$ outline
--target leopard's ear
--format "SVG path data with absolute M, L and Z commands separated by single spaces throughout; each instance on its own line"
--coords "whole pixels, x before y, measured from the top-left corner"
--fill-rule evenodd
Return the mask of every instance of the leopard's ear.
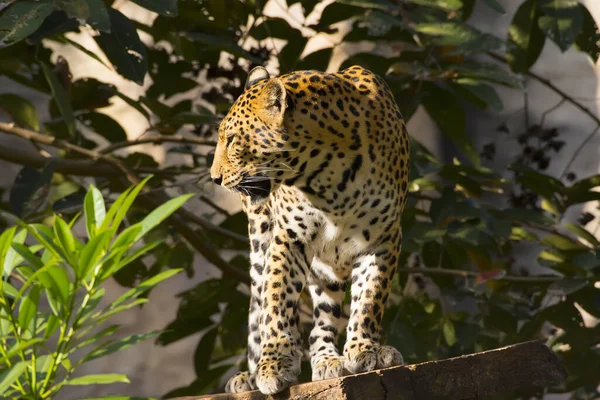
M 258 95 L 257 107 L 257 111 L 265 121 L 275 125 L 282 125 L 287 105 L 287 92 L 283 83 L 279 79 L 275 78 L 270 80 L 262 87 L 261 91 Z
M 257 66 L 250 71 L 247 78 L 244 89 L 246 90 L 253 85 L 261 81 L 270 79 L 270 76 L 268 72 L 265 68 L 261 66 Z

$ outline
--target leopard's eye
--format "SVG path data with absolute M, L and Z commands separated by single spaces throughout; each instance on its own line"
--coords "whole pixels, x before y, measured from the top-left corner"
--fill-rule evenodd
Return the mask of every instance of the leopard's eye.
M 229 146 L 233 141 L 235 137 L 235 135 L 230 135 L 232 136 L 227 137 L 226 146 Z

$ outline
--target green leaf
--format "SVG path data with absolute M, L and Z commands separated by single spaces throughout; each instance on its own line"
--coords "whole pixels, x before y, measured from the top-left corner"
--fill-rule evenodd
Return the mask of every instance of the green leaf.
M 533 241 L 537 241 L 538 237 L 534 234 L 520 227 L 512 227 L 512 229 L 511 233 L 509 237 L 510 240 L 518 241 L 522 240 Z
M 97 229 L 103 222 L 106 215 L 106 210 L 104 200 L 102 194 L 94 185 L 91 185 L 84 199 L 84 211 L 86 223 L 86 228 L 89 240 L 91 239 L 96 235 Z
M 24 360 L 15 364 L 7 370 L 0 374 L 0 393 L 5 393 L 14 382 L 17 381 L 24 372 L 28 365 Z
M 142 227 L 141 223 L 137 223 L 128 227 L 120 233 L 113 243 L 111 251 L 117 251 L 123 249 L 127 249 L 133 246 L 133 244 L 137 241 L 137 237 L 141 231 Z
M 78 274 L 80 278 L 85 278 L 89 272 L 93 270 L 97 265 L 104 251 L 105 252 L 112 237 L 112 231 L 103 231 L 94 237 L 85 245 L 80 254 L 78 269 Z
M 256 63 L 262 63 L 261 59 L 253 55 L 241 47 L 233 40 L 227 37 L 222 37 L 211 34 L 200 32 L 187 32 L 185 37 L 193 41 L 201 43 L 209 47 L 217 50 L 224 51 L 234 56 L 244 58 Z
M 442 328 L 445 341 L 450 346 L 452 346 L 457 343 L 456 333 L 454 323 L 449 319 L 444 319 Z
M 318 25 L 319 29 L 323 30 L 333 24 L 361 15 L 363 11 L 358 7 L 346 4 L 339 2 L 333 2 L 326 7 L 323 11 L 320 18 Z
M 51 90 L 52 96 L 65 122 L 70 137 L 74 138 L 76 133 L 75 120 L 69 97 L 65 89 L 61 84 L 55 74 L 46 63 L 40 61 L 40 65 L 46 80 Z
M 512 164 L 508 167 L 510 168 L 518 173 L 517 180 L 520 184 L 552 202 L 558 202 L 562 197 L 561 195 L 565 193 L 566 189 L 564 185 L 561 181 L 550 175 L 544 174 L 522 165 L 518 164 Z
M 168 201 L 155 209 L 140 222 L 142 228 L 136 237 L 135 241 L 138 240 L 172 214 L 186 203 L 190 198 L 194 196 L 193 193 L 179 196 Z
M 158 240 L 153 242 L 149 243 L 138 249 L 134 252 L 113 265 L 110 268 L 103 272 L 103 278 L 114 275 L 118 271 L 132 262 L 143 256 L 151 250 L 163 243 L 162 241 Z M 180 267 L 182 266 L 178 265 Z
M 480 63 L 466 60 L 463 64 L 452 64 L 447 66 L 447 67 L 455 70 L 460 76 L 477 79 L 499 84 L 513 88 L 522 88 L 521 80 L 510 71 L 501 69 L 498 65 L 487 63 Z
M 5 281 L 0 283 L 0 286 L 2 295 L 9 297 L 13 299 L 17 298 L 18 296 L 18 290 L 8 282 Z
M 69 18 L 77 19 L 83 21 L 87 20 L 90 14 L 90 9 L 88 4 L 86 0 L 54 0 L 55 6 L 59 9 L 64 10 L 67 14 Z
M 339 3 L 342 3 L 355 6 L 362 8 L 373 9 L 380 9 L 386 11 L 393 9 L 397 9 L 397 6 L 393 2 L 386 0 L 338 0 Z M 437 3 L 448 3 L 452 2 L 452 0 L 437 0 Z
M 6 308 L 2 307 L 0 310 L 0 337 L 7 338 L 17 333 L 13 331 L 13 326 L 11 322 L 12 318 L 12 313 L 9 318 Z
M 89 8 L 89 16 L 87 19 L 87 23 L 95 29 L 104 32 L 109 33 L 111 30 L 111 25 L 109 16 L 108 11 L 102 0 L 87 0 Z
M 53 4 L 52 0 L 43 0 L 39 1 L 29 0 L 19 0 L 7 8 L 0 16 L 0 44 L 5 46 L 13 44 L 25 38 L 37 30 L 41 25 L 44 20 L 53 11 Z
M 19 314 L 18 319 L 20 328 L 24 330 L 28 330 L 31 323 L 37 313 L 40 295 L 41 290 L 39 286 L 33 286 L 30 290 L 28 294 L 22 297 L 19 309 Z
M 497 112 L 503 111 L 503 104 L 495 89 L 491 86 L 482 83 L 476 80 L 469 78 L 460 78 L 455 81 L 457 84 L 456 88 L 462 93 L 467 93 L 483 102 L 486 107 L 488 106 Z
M 580 10 L 583 17 L 582 28 L 580 33 L 575 40 L 575 47 L 580 51 L 587 53 L 595 64 L 600 56 L 600 30 L 596 24 L 594 19 L 586 7 L 582 4 L 579 4 Z
M 40 44 L 44 39 L 48 39 L 52 40 L 58 37 L 62 33 L 79 31 L 78 30 L 80 23 L 74 19 L 70 19 L 64 11 L 56 10 L 48 16 L 37 30 L 27 38 L 27 44 Z
M 539 13 L 536 6 L 536 0 L 526 0 L 518 9 L 514 16 L 510 26 L 508 38 L 509 46 L 507 50 L 506 57 L 512 70 L 520 73 L 527 72 L 531 66 L 535 63 L 541 52 L 544 44 L 545 38 L 543 33 L 538 26 Z
M 142 334 L 138 334 L 132 335 L 116 341 L 104 343 L 83 357 L 83 360 L 86 362 L 120 351 L 140 342 L 153 338 L 159 335 L 160 331 L 154 331 Z
M 494 10 L 502 14 L 506 14 L 506 12 L 505 10 L 497 0 L 483 0 L 483 3 Z
M 539 225 L 544 226 L 551 225 L 554 221 L 542 212 L 540 211 L 521 209 L 523 208 L 509 208 L 502 210 L 490 210 L 490 214 L 491 214 L 500 218 L 512 220 L 525 225 Z
M 109 141 L 113 143 L 127 140 L 126 132 L 120 124 L 112 118 L 105 114 L 97 112 L 89 112 L 78 115 L 78 119 L 89 128 Z
M 228 301 L 228 297 L 231 292 L 235 290 L 237 283 L 231 280 L 225 279 L 208 279 L 200 283 L 193 288 L 179 295 L 181 301 L 177 313 L 177 319 L 168 325 L 168 327 L 158 340 L 161 345 L 166 345 L 203 330 L 214 324 L 210 317 L 219 312 L 219 303 Z
M 55 216 L 54 225 L 54 232 L 58 241 L 68 260 L 74 265 L 76 264 L 74 257 L 77 251 L 76 240 L 73 235 L 69 227 L 65 221 L 61 218 L 59 216 Z
M 264 17 L 264 20 L 259 24 L 253 27 L 249 34 L 255 39 L 258 40 L 264 40 L 269 38 L 288 39 L 290 30 L 293 30 L 285 19 L 279 18 Z
M 600 175 L 595 175 L 582 179 L 566 189 L 566 195 L 565 206 L 567 207 L 576 204 L 592 201 L 600 200 L 600 192 L 594 191 L 592 189 L 600 186 Z
M 425 94 L 421 101 L 427 112 L 436 123 L 444 135 L 458 147 L 469 159 L 476 166 L 480 164 L 479 156 L 468 136 L 466 130 L 466 119 L 464 111 L 462 107 L 453 94 L 433 84 L 428 84 L 423 87 Z
M 110 225 L 112 230 L 116 232 L 129 209 L 137 196 L 141 191 L 145 185 L 153 176 L 148 176 L 141 182 L 133 187 L 128 189 L 120 195 L 109 209 L 99 231 L 103 231 Z
M 398 349 L 402 353 L 404 357 L 409 357 L 414 358 L 416 355 L 417 342 L 409 321 L 406 321 L 406 316 L 401 315 L 403 310 L 399 309 L 390 325 L 387 338 L 388 344 Z
M 23 341 L 17 344 L 10 349 L 6 352 L 6 356 L 0 357 L 0 364 L 4 364 L 6 360 L 10 360 L 16 355 L 22 351 L 34 345 L 43 341 L 44 340 L 40 338 L 36 338 L 28 341 Z
M 112 316 L 129 309 L 134 307 L 139 306 L 148 302 L 148 299 L 142 298 L 134 300 L 129 303 L 114 308 L 108 307 L 108 311 L 104 311 L 97 313 L 92 316 L 93 322 L 95 324 L 100 324 Z
M 4 262 L 0 263 L 0 267 L 2 267 L 4 276 L 9 276 L 13 269 L 15 267 L 23 261 L 23 257 L 11 246 L 15 244 L 22 245 L 27 237 L 27 230 L 20 230 L 12 239 L 12 244 L 4 256 Z M 2 240 L 0 237 L 0 261 L 2 258 Z
M 101 330 L 85 340 L 79 343 L 69 351 L 70 354 L 74 353 L 74 352 L 91 344 L 96 344 L 100 342 L 100 340 L 108 336 L 112 336 L 120 329 L 120 325 L 112 325 L 108 327 Z M 79 334 L 78 337 L 79 338 L 83 337 L 86 334 Z M 86 329 L 85 333 L 89 332 Z
M 66 385 L 88 385 L 99 384 L 124 383 L 131 383 L 126 376 L 122 374 L 110 374 L 102 374 L 88 375 L 71 379 L 63 383 Z
M 181 269 L 172 269 L 170 270 L 164 271 L 154 276 L 139 284 L 122 295 L 111 304 L 111 308 L 116 307 L 125 302 L 131 299 L 139 297 L 143 293 L 151 289 L 161 282 L 173 276 L 181 271 Z
M 26 246 L 20 243 L 12 243 L 12 247 L 27 263 L 33 270 L 37 270 L 43 267 L 44 265 L 43 261 L 38 257 Z
M 459 11 L 464 5 L 462 0 L 406 0 L 411 3 L 429 7 L 435 7 L 450 11 Z
M 132 0 L 132 1 L 145 8 L 152 11 L 164 16 L 173 17 L 177 16 L 178 14 L 177 0 Z
M 194 355 L 194 364 L 195 372 L 197 376 L 202 376 L 209 368 L 212 355 L 213 351 L 215 347 L 215 342 L 217 337 L 218 331 L 218 327 L 216 327 L 204 333 L 196 348 Z
M 83 78 L 73 81 L 71 85 L 72 103 L 73 109 L 79 111 L 86 111 L 77 116 L 87 125 L 98 130 L 100 135 L 104 135 L 102 131 L 96 128 L 105 126 L 104 124 L 96 123 L 95 119 L 99 113 L 91 111 L 112 105 L 111 99 L 115 94 L 115 86 L 98 80 L 94 78 Z M 102 118 L 106 114 L 102 114 L 97 118 Z M 70 45 L 74 45 L 70 42 L 66 42 Z M 107 126 L 107 128 L 112 128 L 112 126 Z
M 542 239 L 542 243 L 546 244 L 560 250 L 576 250 L 584 248 L 584 246 L 578 242 L 570 238 L 564 236 L 553 234 L 551 234 L 546 236 Z
M 548 288 L 548 295 L 563 296 L 569 295 L 583 288 L 588 284 L 587 280 L 583 279 L 564 279 L 557 281 L 553 282 Z
M 583 23 L 583 17 L 579 3 L 575 0 L 538 0 L 538 9 L 542 14 L 538 21 L 539 28 L 545 33 L 545 35 L 558 45 L 562 52 L 565 52 L 575 41 L 581 31 Z
M 596 252 L 592 252 L 588 251 L 577 254 L 572 260 L 574 263 L 589 271 L 594 269 L 600 266 L 600 251 L 597 250 Z
M 9 201 L 11 210 L 17 217 L 26 216 L 42 207 L 48 198 L 50 191 L 51 181 L 57 162 L 51 161 L 46 165 L 41 173 L 36 169 L 26 166 L 21 169 L 15 180 L 10 193 Z
M 491 51 L 504 48 L 505 43 L 501 40 L 492 35 L 481 32 L 467 24 L 456 22 L 436 22 L 432 23 L 419 23 L 415 28 L 418 32 L 433 36 L 435 44 L 442 46 L 457 46 L 450 54 L 461 54 L 465 51 Z
M 301 59 L 295 67 L 299 70 L 303 70 L 314 69 L 318 70 L 323 71 L 327 70 L 334 48 L 330 47 L 331 48 L 325 48 L 306 55 Z
M 51 265 L 39 274 L 39 279 L 43 286 L 54 294 L 57 295 L 61 305 L 66 305 L 69 299 L 70 285 L 69 277 L 66 271 L 60 265 Z
M 5 230 L 0 236 L 0 266 L 3 266 L 3 273 L 6 274 L 6 261 L 7 255 L 11 247 L 11 244 L 16 231 L 16 227 L 12 227 Z
M 600 186 L 600 174 L 596 174 L 598 175 L 593 175 L 582 179 L 573 184 L 568 190 L 571 191 L 587 191 Z
M 569 222 L 565 224 L 565 227 L 578 236 L 588 242 L 591 246 L 596 248 L 600 248 L 600 241 L 592 234 L 582 227 Z
M 48 320 L 44 334 L 44 340 L 46 340 L 50 338 L 59 327 L 62 323 L 61 319 L 54 314 L 51 314 L 48 318 Z
M 15 123 L 23 127 L 38 131 L 40 128 L 39 119 L 34 105 L 28 100 L 14 94 L 10 94 L 0 94 L 0 108 L 4 109 L 5 112 L 11 116 Z
M 299 60 L 300 54 L 302 54 L 308 41 L 308 38 L 303 36 L 300 31 L 292 31 L 288 38 L 288 42 L 278 54 L 278 58 L 282 72 L 291 72 L 296 69 L 296 65 Z
M 109 8 L 108 11 L 111 24 L 111 33 L 103 32 L 95 38 L 96 42 L 116 68 L 117 72 L 124 77 L 135 82 L 142 86 L 147 70 L 147 52 L 146 48 L 139 37 L 134 24 L 120 12 L 113 8 Z
M 20 225 L 25 229 L 40 242 L 43 246 L 48 255 L 52 255 L 62 260 L 67 260 L 67 259 L 61 248 L 57 246 L 54 240 L 54 232 L 48 227 L 44 225 L 40 224 L 31 224 L 27 225 L 21 222 L 20 221 Z M 46 259 L 42 258 L 42 262 L 48 262 L 50 258 Z

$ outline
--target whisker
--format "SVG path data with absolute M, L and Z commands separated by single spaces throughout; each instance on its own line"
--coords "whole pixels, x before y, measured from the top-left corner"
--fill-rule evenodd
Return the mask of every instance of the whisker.
M 263 155 L 267 155 L 272 153 L 283 152 L 292 152 L 299 151 L 296 149 L 272 149 L 274 150 L 270 150 L 262 152 Z
M 260 169 L 257 169 L 257 172 L 262 172 L 279 171 L 290 171 L 290 169 L 278 168 L 264 168 Z

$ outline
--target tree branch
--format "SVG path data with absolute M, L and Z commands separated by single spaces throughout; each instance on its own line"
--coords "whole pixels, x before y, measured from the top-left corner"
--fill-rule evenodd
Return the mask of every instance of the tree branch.
M 203 145 L 215 147 L 217 142 L 195 138 L 185 137 L 178 135 L 169 136 L 165 135 L 157 136 L 145 137 L 130 141 L 118 142 L 107 146 L 97 151 L 101 154 L 108 154 L 113 152 L 116 150 L 132 146 L 151 143 L 152 144 L 158 144 L 170 142 L 175 143 L 180 143 L 198 145 Z
M 141 181 L 132 170 L 117 160 L 105 155 L 96 152 L 70 143 L 66 141 L 15 126 L 13 123 L 6 123 L 0 122 L 0 131 L 35 142 L 51 146 L 57 148 L 77 153 L 82 155 L 94 161 L 98 161 L 100 160 L 107 164 L 109 164 L 121 171 L 128 179 L 132 183 L 137 184 Z
M 448 269 L 446 268 L 398 268 L 398 273 L 418 274 L 429 275 L 436 275 L 453 276 L 467 278 L 478 278 L 482 273 L 472 271 Z M 505 275 L 505 276 L 489 279 L 492 280 L 497 280 L 518 283 L 551 283 L 567 279 L 562 276 L 525 276 Z M 583 279 L 594 281 L 600 280 L 600 276 L 592 276 L 590 277 L 580 278 Z
M 600 118 L 598 117 L 587 108 L 581 104 L 574 98 L 553 84 L 550 80 L 546 79 L 531 71 L 527 71 L 525 74 L 530 77 L 533 78 L 546 86 L 565 99 L 579 109 L 598 124 L 600 126 Z M 508 64 L 508 62 L 505 58 L 501 56 L 491 52 L 486 52 L 490 57 L 505 64 Z
M 15 147 L 10 147 L 3 145 L 0 148 L 0 159 L 16 164 L 36 168 L 42 168 L 50 161 L 55 161 L 56 167 L 56 172 L 71 175 L 96 177 L 113 178 L 123 175 L 123 172 L 113 166 L 102 161 L 65 159 L 54 157 L 46 157 L 33 151 Z
M 567 378 L 567 373 L 556 356 L 542 343 L 536 340 L 492 350 L 443 360 L 427 362 L 414 365 L 394 367 L 355 375 L 295 385 L 274 396 L 266 396 L 257 391 L 232 394 L 218 394 L 202 396 L 181 397 L 173 400 L 262 400 L 273 399 L 284 400 L 288 399 L 301 400 L 377 400 L 410 399 L 445 400 L 478 399 L 497 394 L 514 391 L 521 389 L 546 387 L 559 384 Z

